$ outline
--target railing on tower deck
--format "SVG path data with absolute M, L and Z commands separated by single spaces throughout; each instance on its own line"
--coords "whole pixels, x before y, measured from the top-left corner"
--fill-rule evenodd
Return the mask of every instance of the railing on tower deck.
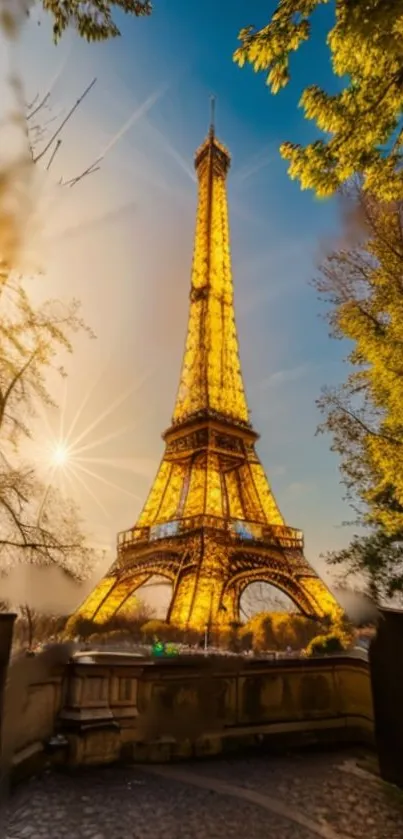
M 182 535 L 203 528 L 219 530 L 235 543 L 248 543 L 270 542 L 274 545 L 278 544 L 283 548 L 303 549 L 304 541 L 302 531 L 283 525 L 276 525 L 268 526 L 262 523 L 232 519 L 227 519 L 210 515 L 201 515 L 172 520 L 148 527 L 137 527 L 118 533 L 118 550 L 124 550 L 136 545 L 153 542 Z

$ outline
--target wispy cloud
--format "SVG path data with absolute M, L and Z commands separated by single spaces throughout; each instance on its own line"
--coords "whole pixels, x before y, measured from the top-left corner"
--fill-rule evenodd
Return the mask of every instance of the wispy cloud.
M 267 231 L 268 227 L 268 221 L 267 217 L 263 217 L 249 208 L 245 200 L 245 197 L 240 198 L 238 193 L 230 196 L 231 216 L 235 215 L 255 228 Z
M 246 185 L 244 184 L 268 166 L 274 162 L 278 156 L 278 151 L 271 146 L 267 145 L 260 152 L 253 156 L 242 166 L 234 172 L 233 182 L 237 187 Z
M 69 41 L 63 57 L 62 58 L 53 75 L 48 86 L 47 94 L 51 95 L 59 81 L 63 75 L 65 71 L 72 56 L 73 48 L 71 38 L 71 33 L 68 31 L 66 36 Z
M 103 159 L 125 135 L 130 130 L 134 124 L 144 117 L 169 89 L 169 85 L 165 84 L 150 94 L 142 104 L 136 106 L 130 116 L 112 137 L 108 142 L 99 155 L 99 161 Z
M 295 496 L 300 496 L 304 494 L 312 493 L 315 488 L 314 483 L 307 481 L 296 481 L 291 483 L 286 487 L 285 492 L 288 494 Z
M 275 465 L 270 467 L 270 477 L 280 477 L 286 474 L 287 470 L 286 466 L 282 465 Z
M 285 294 L 289 295 L 303 286 L 300 269 L 302 260 L 306 257 L 306 251 L 302 242 L 293 242 L 281 241 L 274 244 L 268 244 L 265 250 L 239 262 L 234 267 L 234 275 L 241 280 L 236 302 L 238 316 L 243 317 L 251 315 L 257 308 L 277 299 Z M 298 271 L 294 266 L 299 266 Z
M 123 457 L 108 458 L 98 457 L 91 457 L 91 462 L 98 465 L 105 465 L 114 469 L 126 471 L 134 475 L 138 475 L 151 480 L 156 474 L 159 462 L 158 458 L 145 458 Z
M 252 288 L 249 287 L 247 292 L 243 292 L 241 287 L 236 299 L 236 305 L 237 317 L 242 318 L 246 317 L 250 318 L 250 315 L 255 312 L 257 308 L 264 306 L 268 303 L 277 299 L 284 294 L 289 294 L 292 290 L 295 284 L 291 281 L 287 283 L 277 284 L 279 283 L 272 283 L 268 280 L 263 286 Z M 241 281 L 245 278 L 251 279 L 248 271 L 242 272 L 237 270 L 235 275 L 240 276 Z
M 48 239 L 51 243 L 62 236 L 64 240 L 81 236 L 100 228 L 105 225 L 117 222 L 133 214 L 138 209 L 138 205 L 134 202 L 130 202 L 122 206 L 110 210 L 110 211 L 84 222 L 63 229 L 49 237 L 44 236 L 44 240 Z
M 276 371 L 263 380 L 259 384 L 260 388 L 265 390 L 271 388 L 280 387 L 299 380 L 308 375 L 318 366 L 311 363 L 304 363 L 295 367 Z
M 187 158 L 179 153 L 169 138 L 168 131 L 165 133 L 158 128 L 148 119 L 147 124 L 151 132 L 157 140 L 161 148 L 176 162 L 179 167 L 188 177 L 193 183 L 197 180 L 195 172 L 191 167 Z

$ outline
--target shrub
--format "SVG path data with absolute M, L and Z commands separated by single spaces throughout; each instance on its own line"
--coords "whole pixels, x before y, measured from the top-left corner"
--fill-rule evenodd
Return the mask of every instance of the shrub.
M 244 650 L 252 648 L 256 652 L 261 652 L 269 650 L 283 651 L 289 646 L 294 649 L 303 649 L 318 633 L 318 629 L 326 630 L 319 622 L 302 616 L 285 613 L 257 613 L 239 631 L 240 644 Z
M 273 641 L 273 649 L 281 651 L 289 647 L 295 650 L 305 648 L 308 643 L 318 634 L 318 629 L 320 625 L 318 621 L 298 615 L 282 614 L 273 614 L 271 618 Z
M 173 641 L 177 639 L 178 635 L 178 628 L 161 620 L 154 619 L 148 621 L 141 626 L 141 633 L 144 639 L 149 642 L 153 642 L 155 638 L 161 641 Z
M 248 626 L 246 626 L 241 628 L 238 634 L 239 638 L 240 648 L 241 651 L 248 651 L 252 650 L 253 646 L 253 633 Z
M 108 634 L 120 631 L 127 638 L 133 641 L 140 641 L 142 638 L 141 628 L 152 616 L 152 610 L 145 605 L 140 603 L 137 609 L 125 612 L 121 611 L 111 617 L 103 623 L 99 623 L 95 620 L 78 617 L 69 628 L 68 637 L 73 638 L 77 636 L 83 640 L 87 639 L 91 636 L 105 636 L 105 641 Z
M 132 636 L 131 632 L 127 629 L 126 630 L 122 628 L 123 629 L 115 629 L 107 632 L 103 632 L 97 637 L 106 643 L 110 643 L 115 644 L 121 642 L 121 641 L 132 640 Z
M 229 626 L 214 633 L 210 636 L 210 640 L 217 646 L 222 649 L 235 653 L 241 652 L 242 648 L 242 636 L 241 634 L 242 624 L 233 621 Z
M 66 636 L 70 638 L 74 638 L 77 636 L 82 639 L 86 639 L 90 636 L 97 632 L 101 631 L 101 627 L 94 623 L 92 619 L 78 618 L 74 623 L 73 627 L 69 628 L 68 632 L 66 632 Z
M 307 656 L 323 655 L 341 652 L 345 650 L 345 645 L 342 633 L 335 631 L 326 635 L 320 635 L 310 641 L 306 649 Z
M 240 631 L 239 633 L 241 641 L 248 636 L 252 638 L 252 647 L 255 652 L 262 652 L 270 647 L 272 648 L 273 639 L 271 617 L 269 614 L 263 613 L 258 613 L 251 618 Z

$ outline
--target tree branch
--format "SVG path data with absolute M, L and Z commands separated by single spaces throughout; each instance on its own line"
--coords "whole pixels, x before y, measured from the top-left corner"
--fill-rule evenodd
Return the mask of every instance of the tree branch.
M 84 91 L 82 95 L 77 99 L 75 103 L 52 136 L 41 152 L 37 156 L 33 158 L 35 164 L 42 159 L 47 152 L 53 144 L 55 140 L 61 132 L 72 116 L 77 109 L 96 83 L 97 79 L 95 77 Z

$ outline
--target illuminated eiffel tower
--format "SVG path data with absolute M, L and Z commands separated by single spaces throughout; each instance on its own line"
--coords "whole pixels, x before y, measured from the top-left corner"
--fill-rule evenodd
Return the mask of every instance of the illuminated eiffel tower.
M 101 624 L 118 612 L 127 610 L 134 592 L 157 574 L 172 583 L 172 594 L 167 620 L 178 626 L 200 628 L 207 624 L 223 626 L 239 620 L 239 603 L 243 591 L 252 582 L 270 583 L 289 596 L 304 615 L 316 617 L 341 611 L 333 596 L 304 558 L 302 532 L 285 525 L 255 448 L 258 436 L 251 426 L 240 366 L 234 310 L 226 187 L 226 178 L 230 165 L 230 152 L 216 139 L 213 120 L 208 136 L 195 155 L 195 166 L 198 178 L 198 206 L 191 282 L 188 330 L 179 388 L 171 425 L 163 435 L 165 452 L 147 500 L 134 528 L 119 534 L 117 559 L 110 570 L 70 620 L 71 627 L 80 618 L 88 618 Z

